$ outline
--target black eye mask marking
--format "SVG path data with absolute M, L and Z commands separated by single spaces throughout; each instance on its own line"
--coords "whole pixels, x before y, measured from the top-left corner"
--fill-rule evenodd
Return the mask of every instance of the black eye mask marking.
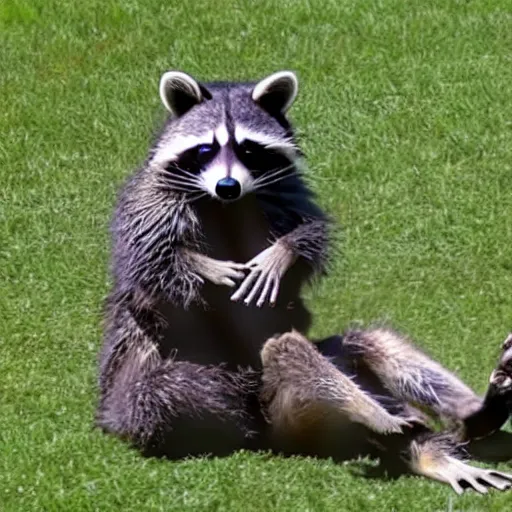
M 245 139 L 240 144 L 230 140 L 229 146 L 241 163 L 256 177 L 263 175 L 267 172 L 274 171 L 288 167 L 292 164 L 292 161 L 279 151 L 265 146 L 249 139 Z M 218 142 L 215 138 L 212 144 L 201 144 L 193 147 L 182 153 L 176 162 L 172 162 L 167 169 L 171 170 L 177 170 L 181 169 L 190 173 L 198 174 L 204 170 L 217 156 L 221 149 Z
M 278 169 L 289 166 L 291 162 L 288 158 L 278 151 L 264 146 L 256 142 L 247 139 L 238 144 L 234 143 L 234 150 L 237 157 L 246 168 L 256 175 L 262 174 L 269 171 Z
M 187 150 L 180 155 L 177 161 L 170 164 L 170 168 L 178 168 L 198 175 L 217 155 L 220 149 L 220 146 L 215 138 L 212 144 L 201 144 L 193 147 Z

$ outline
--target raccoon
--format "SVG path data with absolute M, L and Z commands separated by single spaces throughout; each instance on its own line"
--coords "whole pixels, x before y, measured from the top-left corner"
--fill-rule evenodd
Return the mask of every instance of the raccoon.
M 113 247 L 112 270 L 114 281 L 107 305 L 104 344 L 100 359 L 98 426 L 136 445 L 145 454 L 176 458 L 202 454 L 225 455 L 243 447 L 348 459 L 358 454 L 375 454 L 404 462 L 408 470 L 447 482 L 459 493 L 462 482 L 483 493 L 488 487 L 509 488 L 512 476 L 468 466 L 455 457 L 457 445 L 479 437 L 488 438 L 509 418 L 511 372 L 505 354 L 493 375 L 488 395 L 482 400 L 454 376 L 392 332 L 383 330 L 353 331 L 314 343 L 306 338 L 312 319 L 301 295 L 304 284 L 327 271 L 332 224 L 303 179 L 304 158 L 286 114 L 297 96 L 298 82 L 294 72 L 280 71 L 254 83 L 200 83 L 185 73 L 170 70 L 161 77 L 160 97 L 170 115 L 141 168 L 128 180 L 120 194 L 112 222 Z M 417 405 L 459 426 L 457 432 L 434 434 Z
M 243 416 L 246 400 L 235 390 L 250 385 L 247 374 L 261 369 L 259 351 L 268 337 L 295 329 L 306 335 L 312 319 L 301 297 L 302 285 L 326 270 L 330 222 L 301 176 L 305 162 L 286 114 L 297 95 L 298 85 L 294 72 L 277 72 L 256 83 L 219 83 L 201 84 L 185 73 L 170 70 L 161 77 L 160 97 L 170 115 L 141 169 L 124 185 L 112 220 L 114 285 L 108 301 L 105 344 L 101 359 L 99 423 L 106 429 L 129 437 L 141 445 L 156 444 L 178 430 L 174 416 L 191 415 L 195 417 L 208 414 L 222 421 L 222 428 L 212 427 L 230 447 L 236 436 L 227 435 L 226 418 Z M 172 443 L 172 451 L 187 443 Z M 209 431 L 205 420 L 201 431 Z

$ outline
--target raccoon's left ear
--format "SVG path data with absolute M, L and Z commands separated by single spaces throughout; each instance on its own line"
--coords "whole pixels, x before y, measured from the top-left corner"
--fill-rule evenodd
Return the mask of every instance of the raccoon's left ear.
M 178 117 L 184 114 L 197 104 L 202 102 L 204 98 L 211 99 L 210 93 L 193 78 L 187 74 L 179 71 L 169 71 L 162 75 L 159 89 L 161 101 L 169 112 L 175 116 Z
M 260 81 L 254 88 L 252 92 L 252 99 L 270 113 L 277 114 L 277 113 L 284 114 L 291 106 L 297 96 L 298 88 L 298 81 L 296 75 L 290 71 L 280 71 L 269 76 Z

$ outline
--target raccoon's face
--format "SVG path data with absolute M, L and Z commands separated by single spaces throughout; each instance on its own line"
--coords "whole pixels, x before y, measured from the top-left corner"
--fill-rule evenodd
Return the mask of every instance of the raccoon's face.
M 173 116 L 155 148 L 150 162 L 160 170 L 161 185 L 176 193 L 184 194 L 191 199 L 207 196 L 227 202 L 236 200 L 249 193 L 266 190 L 295 173 L 300 153 L 294 141 L 290 126 L 285 117 L 286 112 L 293 102 L 297 93 L 297 79 L 293 73 L 285 71 L 273 74 L 256 84 L 212 84 L 207 87 L 199 84 L 191 77 L 183 73 L 174 71 L 163 74 L 160 84 L 160 95 L 163 103 Z

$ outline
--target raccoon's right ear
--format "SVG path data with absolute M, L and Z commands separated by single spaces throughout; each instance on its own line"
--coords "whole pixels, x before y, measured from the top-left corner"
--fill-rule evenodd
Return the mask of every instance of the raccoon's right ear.
M 175 71 L 169 71 L 162 75 L 159 88 L 160 96 L 162 102 L 168 111 L 174 116 L 178 117 L 183 115 L 194 106 L 200 103 L 205 99 L 211 99 L 211 95 L 207 89 L 186 73 Z
M 252 99 L 267 111 L 273 114 L 285 114 L 295 100 L 298 90 L 298 81 L 295 73 L 288 71 L 280 71 L 269 76 L 257 83 L 252 92 Z

